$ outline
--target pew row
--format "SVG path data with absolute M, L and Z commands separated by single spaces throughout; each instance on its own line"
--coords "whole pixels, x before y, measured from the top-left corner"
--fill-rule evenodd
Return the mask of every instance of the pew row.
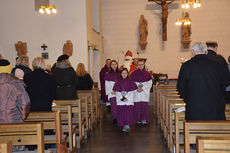
M 43 123 L 17 123 L 13 124 L 1 124 L 0 127 L 0 133 L 1 141 L 5 141 L 6 142 L 11 141 L 11 142 L 13 146 L 20 145 L 37 145 L 37 153 L 44 153 L 44 130 Z

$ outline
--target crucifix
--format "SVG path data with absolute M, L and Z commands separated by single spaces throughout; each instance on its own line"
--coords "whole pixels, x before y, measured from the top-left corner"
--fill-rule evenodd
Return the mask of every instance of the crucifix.
M 47 46 L 44 42 L 43 45 L 40 47 L 45 51 L 47 47 Z
M 163 41 L 167 41 L 167 26 L 168 10 L 168 5 L 169 5 L 175 0 L 148 0 L 149 2 L 153 1 L 154 2 L 162 7 L 162 19 L 161 17 L 162 25 L 163 37 Z

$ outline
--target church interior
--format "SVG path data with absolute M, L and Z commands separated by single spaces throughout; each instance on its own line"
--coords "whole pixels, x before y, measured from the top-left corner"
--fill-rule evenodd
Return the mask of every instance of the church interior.
M 182 64 L 192 58 L 192 45 L 199 42 L 204 44 L 208 41 L 212 40 L 218 43 L 217 54 L 222 55 L 227 62 L 230 55 L 229 34 L 230 19 L 229 0 L 67 0 L 0 0 L 0 54 L 11 63 L 13 68 L 16 63 L 16 59 L 20 54 L 29 56 L 29 66 L 32 70 L 33 59 L 37 57 L 43 57 L 47 63 L 52 66 L 61 54 L 67 54 L 73 69 L 76 70 L 78 64 L 83 62 L 94 83 L 94 89 L 78 92 L 79 101 L 66 101 L 71 108 L 73 115 L 69 115 L 69 107 L 63 105 L 65 100 L 54 103 L 64 107 L 52 109 L 58 113 L 36 114 L 27 119 L 27 123 L 33 123 L 39 120 L 53 121 L 56 125 L 52 125 L 56 132 L 60 130 L 56 137 L 55 143 L 57 146 L 55 150 L 48 153 L 113 153 L 117 152 L 124 153 L 178 153 L 182 150 L 186 153 L 194 152 L 203 153 L 207 150 L 217 152 L 230 152 L 230 111 L 230 105 L 226 104 L 225 111 L 226 121 L 189 122 L 185 120 L 185 97 L 180 96 L 182 91 L 178 90 L 177 81 Z M 151 86 L 149 105 L 150 123 L 146 126 L 132 125 L 129 133 L 124 133 L 112 123 L 111 114 L 101 98 L 101 86 L 100 73 L 105 64 L 107 59 L 117 60 L 118 68 L 125 64 L 127 50 L 131 52 L 132 59 L 144 59 L 146 71 L 150 72 L 154 82 Z M 0 124 L 0 153 L 9 153 L 16 152 L 12 146 L 26 146 L 31 138 L 38 146 L 35 152 L 44 153 L 46 149 L 43 144 L 48 140 L 38 140 L 37 135 L 44 136 L 43 127 L 45 130 L 47 122 L 40 126 L 40 132 L 30 131 L 33 127 L 15 125 L 20 134 L 23 127 L 29 129 L 20 136 L 14 136 L 15 131 L 11 133 L 5 129 L 14 129 L 9 124 Z M 65 142 L 61 140 L 63 133 L 67 133 L 68 137 Z M 62 125 L 60 118 L 66 119 Z M 4 101 L 0 94 L 0 102 Z M 57 114 L 63 112 L 67 113 L 65 115 Z M 45 9 L 50 6 L 50 11 Z M 73 118 L 70 122 L 69 117 Z M 68 124 L 68 130 L 65 129 Z M 29 132 L 30 136 L 26 137 Z

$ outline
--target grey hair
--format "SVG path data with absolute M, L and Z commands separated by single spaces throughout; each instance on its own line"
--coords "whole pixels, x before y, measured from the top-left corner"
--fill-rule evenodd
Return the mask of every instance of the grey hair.
M 206 45 L 205 45 L 200 42 L 197 42 L 192 46 L 192 50 L 195 52 L 206 52 L 207 50 L 207 49 Z
M 45 70 L 45 61 L 43 57 L 38 57 L 34 58 L 34 59 L 32 63 L 32 66 L 34 70 L 36 69 L 40 69 L 38 68 Z

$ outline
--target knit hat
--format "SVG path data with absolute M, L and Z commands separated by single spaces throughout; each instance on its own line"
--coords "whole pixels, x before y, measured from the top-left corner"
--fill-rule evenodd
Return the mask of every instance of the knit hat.
M 12 67 L 9 61 L 4 59 L 0 59 L 0 73 L 6 73 L 11 74 L 12 68 Z
M 57 62 L 60 62 L 64 60 L 69 59 L 69 56 L 64 54 L 60 56 L 59 56 L 57 60 Z

